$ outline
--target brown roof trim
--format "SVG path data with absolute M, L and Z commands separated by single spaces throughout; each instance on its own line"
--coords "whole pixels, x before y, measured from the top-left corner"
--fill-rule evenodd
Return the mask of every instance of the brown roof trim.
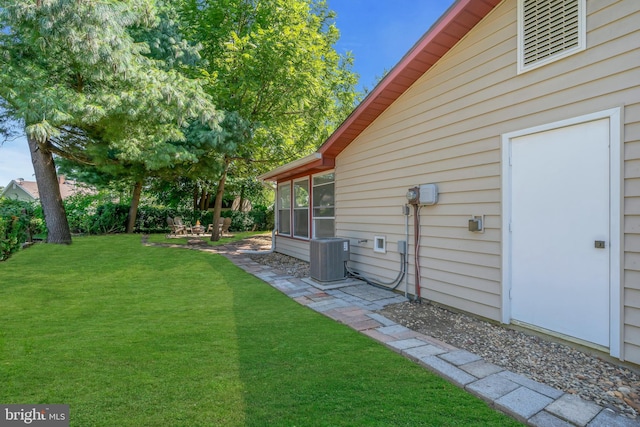
M 478 23 L 503 0 L 458 0 L 451 6 L 374 89 L 355 109 L 318 150 L 325 162 L 332 160 L 355 139 L 395 101 L 473 28 Z M 289 172 L 285 175 L 277 174 L 279 168 L 262 176 L 268 176 L 267 180 L 282 180 L 290 176 Z M 295 168 L 298 174 L 305 172 L 304 166 Z M 310 163 L 308 173 L 313 173 L 314 164 Z
M 318 173 L 332 169 L 335 165 L 335 158 L 326 158 L 320 153 L 317 152 L 310 155 L 279 167 L 265 174 L 258 176 L 258 179 L 264 181 L 282 181 L 295 178 L 306 175 Z

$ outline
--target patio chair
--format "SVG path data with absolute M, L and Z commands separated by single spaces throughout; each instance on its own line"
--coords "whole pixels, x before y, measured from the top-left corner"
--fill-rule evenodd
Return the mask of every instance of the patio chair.
M 231 224 L 231 218 L 219 218 L 218 227 L 220 231 L 220 236 L 225 235 L 223 234 L 228 233 L 229 228 Z M 214 224 L 209 224 L 207 228 L 207 233 L 209 233 L 213 232 L 213 228 Z
M 167 222 L 169 226 L 171 231 L 170 234 L 178 235 L 179 234 L 186 234 L 186 227 L 183 225 L 177 224 L 175 220 L 172 218 L 168 216 L 167 218 Z
M 176 216 L 173 220 L 176 226 L 182 227 L 184 230 L 185 234 L 193 234 L 192 228 L 191 225 L 187 224 L 184 224 L 181 217 Z
M 220 233 L 221 236 L 229 232 L 229 228 L 231 224 L 232 221 L 231 218 L 224 218 L 222 222 Z
M 213 231 L 214 224 L 208 224 L 207 231 L 205 232 L 209 233 L 212 233 Z M 220 230 L 222 226 L 224 218 L 219 218 L 218 227 Z

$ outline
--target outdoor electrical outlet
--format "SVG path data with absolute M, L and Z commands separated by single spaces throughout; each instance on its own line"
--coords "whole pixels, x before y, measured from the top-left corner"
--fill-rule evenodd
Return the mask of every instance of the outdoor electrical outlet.
M 469 219 L 468 226 L 468 230 L 472 232 L 480 233 L 484 233 L 484 215 L 480 215 L 478 216 L 474 215 Z

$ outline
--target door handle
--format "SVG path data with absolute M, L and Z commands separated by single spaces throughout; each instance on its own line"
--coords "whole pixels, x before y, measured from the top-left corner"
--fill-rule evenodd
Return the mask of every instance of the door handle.
M 600 240 L 596 240 L 594 246 L 599 249 L 604 249 L 606 245 L 605 246 L 605 241 Z

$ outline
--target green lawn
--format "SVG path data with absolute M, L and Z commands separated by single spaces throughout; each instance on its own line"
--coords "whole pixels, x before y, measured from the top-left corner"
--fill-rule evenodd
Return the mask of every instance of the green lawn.
M 502 426 L 518 424 L 479 400 L 361 334 L 300 305 L 253 276 L 248 275 L 221 256 L 174 248 L 141 246 L 139 236 L 77 237 L 71 246 L 38 245 L 16 254 L 7 262 L 0 263 L 0 404 L 70 404 L 71 426 L 421 426 Z

